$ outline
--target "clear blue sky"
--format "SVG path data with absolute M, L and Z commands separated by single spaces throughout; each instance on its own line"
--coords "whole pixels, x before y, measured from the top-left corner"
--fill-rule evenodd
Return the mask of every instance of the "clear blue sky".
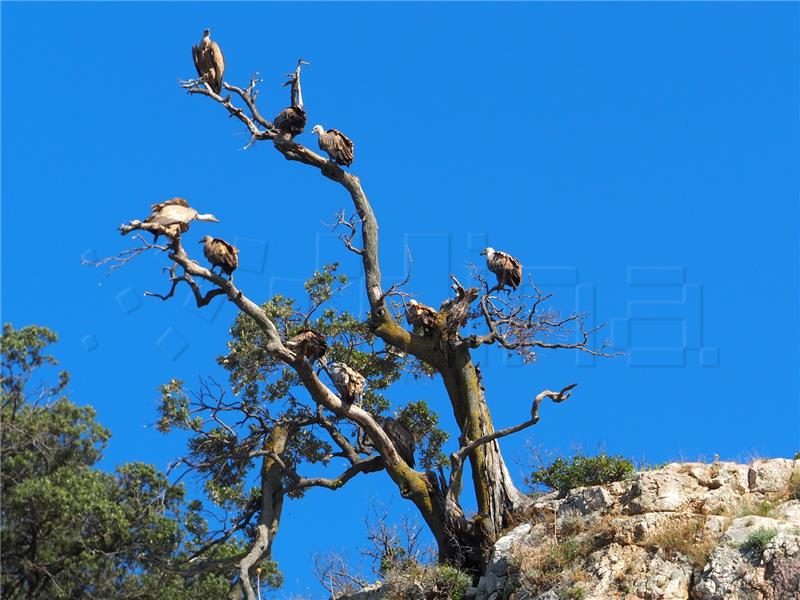
M 276 292 L 292 294 L 317 265 L 341 259 L 347 273 L 358 274 L 358 264 L 320 224 L 349 202 L 342 190 L 300 165 L 287 163 L 268 144 L 243 152 L 247 138 L 215 103 L 183 94 L 176 80 L 195 75 L 189 49 L 208 25 L 226 53 L 228 81 L 243 85 L 254 70 L 262 73 L 261 106 L 270 117 L 287 104 L 287 90 L 278 86 L 299 56 L 312 61 L 302 81 L 310 122 L 344 130 L 356 143 L 354 170 L 361 178 L 379 218 L 385 276 L 402 276 L 406 243 L 415 257 L 411 289 L 427 304 L 438 305 L 446 293 L 450 271 L 463 278 L 485 243 L 514 253 L 542 286 L 556 292 L 562 309 L 589 308 L 626 356 L 585 365 L 572 354 L 542 354 L 533 367 L 523 368 L 494 351 L 479 353 L 496 425 L 505 427 L 526 417 L 534 392 L 576 381 L 581 384 L 570 403 L 546 407 L 535 431 L 502 442 L 512 470 L 521 480 L 526 442 L 565 452 L 578 445 L 658 462 L 700 457 L 745 460 L 752 455 L 788 456 L 800 449 L 798 382 L 798 4 L 778 4 L 340 4 L 94 3 L 2 3 L 2 319 L 18 326 L 38 322 L 60 333 L 57 355 L 72 374 L 71 397 L 94 406 L 113 436 L 102 467 L 139 459 L 164 467 L 184 449 L 180 436 L 163 437 L 153 429 L 158 385 L 175 376 L 191 381 L 215 373 L 235 311 L 221 302 L 199 311 L 180 293 L 169 303 L 142 297 L 143 290 L 165 290 L 159 257 L 144 257 L 111 275 L 81 265 L 81 255 L 109 256 L 131 244 L 115 231 L 120 222 L 145 216 L 150 203 L 180 194 L 222 221 L 193 229 L 190 240 L 209 232 L 236 241 L 243 251 L 239 285 L 256 301 Z M 355 481 L 339 493 L 312 490 L 302 502 L 289 501 L 274 552 L 287 577 L 285 592 L 322 593 L 309 573 L 312 553 L 363 545 L 363 515 L 372 497 L 388 502 L 397 513 L 408 509 L 383 473 Z M 437 383 L 399 386 L 392 397 L 398 404 L 423 397 L 436 407 L 448 406 Z M 355 286 L 344 301 L 357 308 L 362 288 Z

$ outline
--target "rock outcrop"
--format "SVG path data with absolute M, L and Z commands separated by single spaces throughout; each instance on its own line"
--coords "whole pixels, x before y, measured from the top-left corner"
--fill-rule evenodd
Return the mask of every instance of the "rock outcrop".
M 773 459 L 756 461 L 749 465 L 724 462 L 670 464 L 657 470 L 639 472 L 631 480 L 572 490 L 562 497 L 555 493 L 538 498 L 524 522 L 496 541 L 484 575 L 467 593 L 468 600 L 800 600 L 800 460 Z M 356 598 L 372 600 L 413 597 L 384 586 Z
M 658 470 L 641 472 L 631 481 L 571 490 L 564 498 L 553 493 L 538 500 L 529 521 L 497 540 L 485 574 L 468 595 L 476 600 L 551 600 L 570 599 L 603 600 L 618 598 L 626 600 L 800 600 L 800 500 L 792 499 L 800 483 L 800 461 L 778 459 L 754 461 L 750 466 L 732 463 L 675 463 Z

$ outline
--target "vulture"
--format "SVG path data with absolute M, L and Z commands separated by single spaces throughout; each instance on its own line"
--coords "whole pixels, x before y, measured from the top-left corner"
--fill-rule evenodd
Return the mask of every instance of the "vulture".
M 327 349 L 327 343 L 323 334 L 311 328 L 305 328 L 299 333 L 288 339 L 286 343 L 286 347 L 293 351 L 296 355 L 304 357 L 311 363 L 321 358 L 325 353 Z
M 344 402 L 351 404 L 360 399 L 363 393 L 366 380 L 365 377 L 345 363 L 341 362 L 334 362 L 332 365 L 332 377 L 335 385 L 341 394 Z
M 274 119 L 273 123 L 276 129 L 293 137 L 302 133 L 306 125 L 307 119 L 305 111 L 299 107 L 291 106 L 280 112 Z
M 171 230 L 170 234 L 174 236 L 187 231 L 192 220 L 218 222 L 218 219 L 212 214 L 201 214 L 189 205 L 185 199 L 176 197 L 151 206 L 152 210 L 150 215 L 145 220 L 146 223 L 153 223 L 161 225 Z
M 200 43 L 196 46 L 192 45 L 192 53 L 195 66 L 199 77 L 209 85 L 215 93 L 220 94 L 222 89 L 222 84 L 224 69 L 224 58 L 219 46 L 216 42 L 212 41 L 210 37 L 210 29 L 205 29 Z
M 319 148 L 328 154 L 329 158 L 338 165 L 350 166 L 354 158 L 354 146 L 351 140 L 338 130 L 332 129 L 325 131 L 321 125 L 315 125 L 312 129 L 312 135 L 318 134 L 319 138 L 318 140 Z
M 496 275 L 498 286 L 501 289 L 508 285 L 515 290 L 520 285 L 522 277 L 522 265 L 516 258 L 504 252 L 497 251 L 490 247 L 487 247 L 480 253 L 487 256 L 487 265 L 490 271 Z
M 387 436 L 394 445 L 402 459 L 412 468 L 416 465 L 414 456 L 415 448 L 415 440 L 412 434 L 401 422 L 394 418 L 390 417 L 375 417 L 375 420 L 380 424 Z
M 295 71 L 284 85 L 291 85 L 291 106 L 280 112 L 273 120 L 274 127 L 283 133 L 288 134 L 292 137 L 301 134 L 306 125 L 307 119 L 303 106 L 302 93 L 300 83 L 300 73 L 303 64 L 308 64 L 306 61 L 300 60 Z
M 198 242 L 204 244 L 204 254 L 207 260 L 215 267 L 219 267 L 221 271 L 225 273 L 230 277 L 234 271 L 238 266 L 238 249 L 224 240 L 206 235 Z
M 420 328 L 426 333 L 430 333 L 434 326 L 437 316 L 437 311 L 431 307 L 421 304 L 412 298 L 408 303 L 409 305 L 406 311 L 406 319 L 409 325 L 415 328 Z

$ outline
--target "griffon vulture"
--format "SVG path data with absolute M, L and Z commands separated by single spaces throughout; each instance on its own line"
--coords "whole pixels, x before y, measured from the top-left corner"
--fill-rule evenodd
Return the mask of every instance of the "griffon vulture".
M 189 205 L 186 199 L 177 197 L 151 206 L 151 214 L 145 220 L 146 223 L 155 223 L 163 226 L 168 230 L 168 234 L 174 237 L 188 230 L 191 221 L 196 220 L 203 221 L 218 222 L 218 219 L 212 214 L 201 214 Z
M 426 333 L 430 333 L 434 326 L 437 316 L 437 311 L 431 307 L 421 304 L 413 299 L 409 299 L 408 306 L 406 312 L 406 319 L 409 325 L 415 328 L 420 328 Z
M 387 436 L 392 442 L 403 460 L 412 468 L 416 465 L 414 456 L 415 448 L 415 439 L 411 432 L 399 421 L 392 417 L 376 417 L 375 420 L 380 424 Z
M 224 240 L 206 235 L 198 242 L 204 244 L 204 254 L 207 260 L 215 267 L 219 267 L 221 271 L 231 276 L 233 272 L 238 266 L 238 249 Z
M 344 402 L 351 404 L 361 399 L 364 390 L 364 386 L 366 381 L 365 377 L 345 363 L 341 362 L 334 362 L 332 365 L 331 373 L 335 385 L 341 394 Z
M 274 125 L 276 129 L 293 137 L 302 133 L 306 125 L 307 119 L 305 111 L 302 108 L 291 106 L 280 112 L 274 119 Z
M 294 72 L 289 76 L 290 78 L 284 85 L 291 85 L 291 105 L 279 113 L 273 120 L 274 127 L 283 133 L 288 134 L 293 137 L 303 132 L 307 122 L 307 118 L 304 109 L 300 79 L 301 69 L 304 64 L 308 64 L 307 61 L 300 60 Z
M 349 167 L 353 161 L 354 157 L 354 146 L 352 141 L 339 130 L 333 129 L 325 131 L 321 125 L 315 125 L 312 129 L 312 135 L 316 134 L 319 136 L 318 143 L 320 149 L 327 153 L 330 159 L 337 164 Z
M 212 41 L 210 37 L 210 30 L 205 28 L 200 44 L 196 46 L 192 45 L 192 53 L 194 62 L 198 75 L 203 81 L 207 82 L 215 93 L 220 94 L 222 89 L 222 84 L 224 69 L 224 58 L 219 46 L 216 42 Z
M 498 286 L 501 289 L 508 285 L 515 290 L 520 285 L 522 277 L 522 265 L 516 258 L 504 252 L 497 251 L 490 247 L 487 247 L 480 253 L 487 256 L 487 265 L 490 271 L 496 275 Z
M 327 343 L 323 334 L 311 328 L 306 328 L 286 341 L 286 347 L 293 351 L 296 355 L 304 357 L 311 363 L 321 358 L 325 353 L 327 349 Z

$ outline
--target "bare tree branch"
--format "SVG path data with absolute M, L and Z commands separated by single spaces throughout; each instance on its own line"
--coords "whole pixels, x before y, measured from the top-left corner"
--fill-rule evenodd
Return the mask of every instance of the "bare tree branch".
M 96 267 L 109 266 L 109 271 L 113 271 L 123 266 L 141 254 L 150 250 L 155 250 L 166 251 L 169 247 L 149 242 L 140 235 L 137 234 L 132 237 L 143 245 L 137 247 L 125 250 L 114 256 L 108 257 L 98 261 L 82 258 L 81 264 Z
M 341 226 L 347 229 L 347 233 L 340 234 L 339 239 L 343 242 L 347 249 L 359 255 L 363 255 L 363 250 L 354 246 L 352 241 L 357 232 L 356 223 L 360 223 L 355 214 L 350 217 L 350 219 L 345 219 L 345 211 L 341 210 L 336 216 L 338 220 L 334 223 L 330 224 L 323 222 L 323 225 L 327 226 L 333 231 Z
M 463 440 L 461 447 L 450 456 L 451 464 L 451 470 L 447 493 L 448 497 L 455 491 L 460 489 L 460 483 L 465 461 L 470 452 L 483 445 L 525 429 L 538 423 L 540 419 L 539 414 L 539 406 L 544 399 L 549 398 L 555 403 L 563 402 L 571 396 L 572 390 L 579 384 L 575 383 L 567 386 L 556 392 L 549 390 L 542 391 L 535 397 L 532 407 L 530 419 L 517 425 L 498 430 L 472 441 L 468 440 Z

